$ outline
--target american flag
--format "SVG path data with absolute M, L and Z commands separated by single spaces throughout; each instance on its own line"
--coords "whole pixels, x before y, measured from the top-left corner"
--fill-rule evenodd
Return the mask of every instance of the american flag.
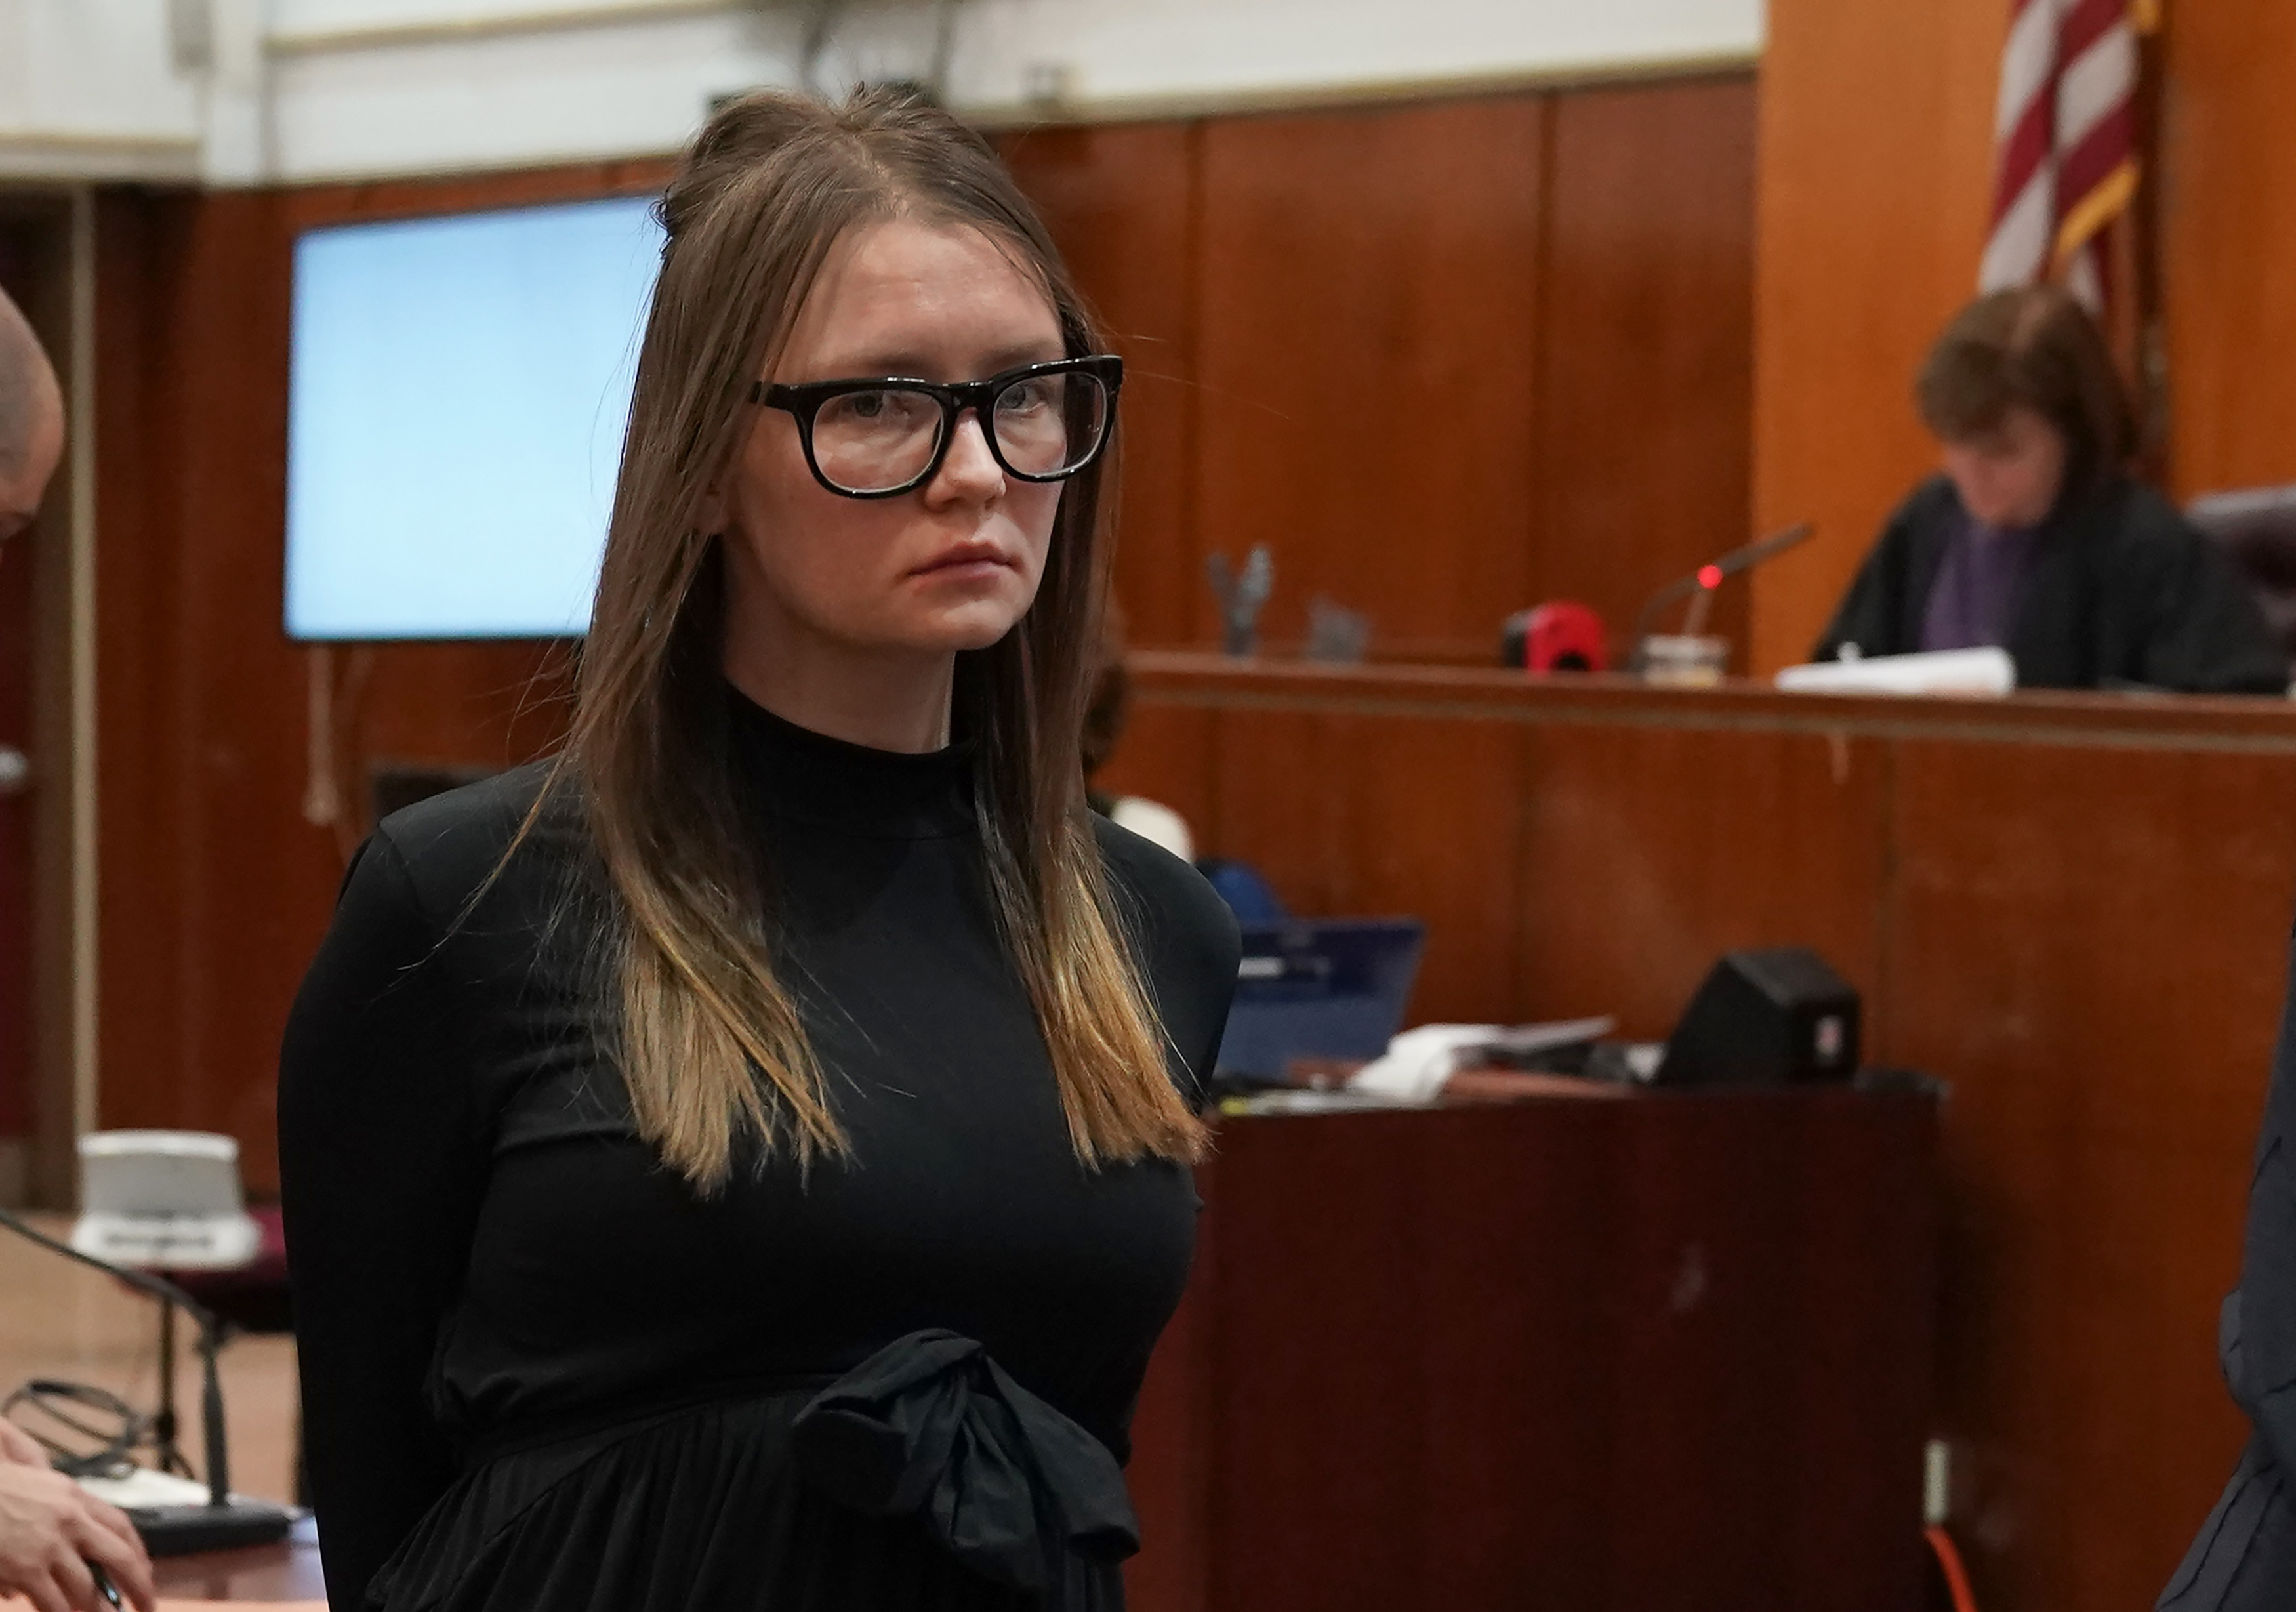
M 2004 54 L 1996 117 L 1996 169 L 1991 232 L 1980 269 L 1980 290 L 1993 291 L 2056 278 L 2095 311 L 2103 308 L 2109 281 L 2103 234 L 2131 205 L 2138 178 L 2136 106 L 2139 71 L 2138 36 L 2157 28 L 2159 0 L 2013 0 L 2011 25 Z

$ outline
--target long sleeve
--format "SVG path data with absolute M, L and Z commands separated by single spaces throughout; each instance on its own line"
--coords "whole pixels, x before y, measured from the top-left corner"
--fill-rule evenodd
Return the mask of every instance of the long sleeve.
M 2178 521 L 2178 541 L 2166 550 L 2161 575 L 2148 595 L 2159 606 L 2143 651 L 2141 681 L 2159 687 L 2198 693 L 2284 694 L 2289 685 L 2289 665 L 2252 592 L 2220 548 Z
M 1932 483 L 1925 483 L 1895 512 L 1869 552 L 1811 655 L 1816 662 L 1839 659 L 1845 646 L 1853 645 L 1866 657 L 1902 654 L 1920 646 L 1906 641 L 1904 626 L 1915 523 L 1936 498 Z
M 486 1152 L 474 1133 L 465 1033 L 457 1028 L 436 924 L 425 913 L 404 860 L 388 835 L 377 835 L 354 861 L 331 929 L 300 989 L 285 1034 L 278 1095 L 282 1185 L 303 1392 L 305 1451 L 332 1606 L 357 1612 L 370 1578 L 454 1477 L 454 1458 L 432 1416 L 425 1392 L 441 1322 L 457 1294 L 485 1175 Z

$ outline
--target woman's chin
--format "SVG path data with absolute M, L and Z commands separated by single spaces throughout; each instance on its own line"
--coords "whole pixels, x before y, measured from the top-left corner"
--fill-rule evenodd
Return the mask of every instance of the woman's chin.
M 1005 637 L 1025 613 L 1025 610 L 992 606 L 985 601 L 965 608 L 935 613 L 928 618 L 906 624 L 898 636 L 903 647 L 922 652 L 957 653 L 988 648 Z

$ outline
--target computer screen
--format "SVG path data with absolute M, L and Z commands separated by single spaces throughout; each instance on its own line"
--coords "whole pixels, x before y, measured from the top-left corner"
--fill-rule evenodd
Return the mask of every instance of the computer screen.
M 587 624 L 629 405 L 638 340 L 660 260 L 661 233 L 643 197 L 327 227 L 303 234 L 295 245 L 290 395 L 285 622 L 291 638 L 316 641 L 556 637 L 581 633 Z

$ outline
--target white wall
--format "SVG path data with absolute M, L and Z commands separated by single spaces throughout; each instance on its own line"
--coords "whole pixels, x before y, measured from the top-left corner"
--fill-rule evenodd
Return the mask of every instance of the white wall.
M 172 62 L 166 0 L 0 0 L 0 175 L 184 177 L 197 171 L 204 98 L 198 80 L 178 72 Z
M 11 130 L 152 131 L 197 145 L 201 172 L 220 184 L 425 172 L 670 152 L 693 132 L 711 96 L 757 85 L 797 82 L 810 0 L 0 0 L 0 162 Z M 1070 117 L 1389 88 L 1752 57 L 1763 40 L 1762 0 L 956 0 L 950 25 L 947 91 L 953 104 L 984 116 L 1010 117 L 1033 107 Z M 840 0 L 818 78 L 832 86 L 863 77 L 929 76 L 940 36 L 936 0 Z M 202 20 L 211 67 L 185 76 L 169 65 L 169 14 Z

